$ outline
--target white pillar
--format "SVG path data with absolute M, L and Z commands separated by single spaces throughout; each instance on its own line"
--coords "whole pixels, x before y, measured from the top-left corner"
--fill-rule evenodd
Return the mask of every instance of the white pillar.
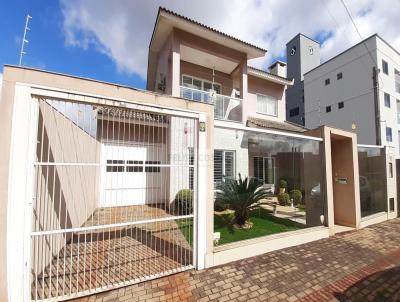
M 180 97 L 180 44 L 175 35 L 174 35 L 173 39 L 172 48 L 172 96 L 176 97 Z
M 208 194 L 208 190 L 213 188 L 208 188 L 208 172 L 207 135 L 206 114 L 199 114 L 199 123 L 205 123 L 205 129 L 199 129 L 198 136 L 198 162 L 197 189 L 198 187 L 197 196 L 197 210 L 195 214 L 196 215 L 197 233 L 197 237 L 196 258 L 196 263 L 197 269 L 205 269 L 205 260 L 207 248 L 207 214 Z
M 34 165 L 36 150 L 38 111 L 37 101 L 31 98 L 30 87 L 24 86 L 19 86 L 17 83 L 15 90 L 12 121 L 9 174 L 9 191 L 7 203 L 7 267 L 8 297 L 9 301 L 30 301 L 30 277 L 31 273 L 30 268 L 30 259 L 31 247 L 30 240 L 32 209 L 31 211 L 34 194 L 33 186 L 34 182 Z

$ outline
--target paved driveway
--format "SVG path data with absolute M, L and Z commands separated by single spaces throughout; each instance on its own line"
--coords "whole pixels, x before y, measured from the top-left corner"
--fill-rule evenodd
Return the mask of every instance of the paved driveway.
M 190 271 L 108 292 L 80 299 L 81 302 L 98 301 L 236 301 L 395 301 L 400 301 L 400 219 L 396 219 L 357 231 L 340 234 L 330 238 L 270 253 L 202 271 Z

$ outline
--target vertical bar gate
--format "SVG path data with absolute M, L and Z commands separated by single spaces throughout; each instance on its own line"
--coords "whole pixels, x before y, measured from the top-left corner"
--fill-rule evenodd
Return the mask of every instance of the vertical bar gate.
M 125 108 L 44 98 L 38 97 L 39 113 L 35 171 L 35 193 L 32 212 L 33 222 L 31 237 L 31 300 L 59 300 L 73 298 L 154 278 L 194 267 L 194 212 L 197 196 L 197 119 Z

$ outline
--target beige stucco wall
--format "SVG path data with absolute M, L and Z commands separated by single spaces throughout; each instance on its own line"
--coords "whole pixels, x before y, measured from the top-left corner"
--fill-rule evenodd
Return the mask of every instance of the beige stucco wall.
M 102 98 L 119 99 L 129 102 L 168 107 L 172 109 L 185 109 L 193 111 L 202 112 L 206 115 L 206 134 L 207 157 L 205 161 L 208 174 L 208 180 L 207 184 L 208 188 L 213 188 L 213 130 L 214 114 L 212 105 L 188 101 L 178 98 L 174 98 L 166 95 L 162 95 L 123 86 L 54 73 L 11 66 L 4 67 L 4 80 L 0 113 L 2 130 L 0 133 L 0 149 L 2 153 L 0 171 L 0 201 L 1 205 L 0 209 L 0 260 L 3 268 L 7 267 L 6 243 L 7 223 L 8 183 L 8 178 L 10 151 L 11 131 L 12 127 L 18 127 L 18 125 L 12 125 L 12 114 L 14 98 L 14 89 L 17 82 L 24 83 L 31 85 L 39 85 L 49 87 L 53 90 L 62 90 L 75 91 L 71 94 L 67 94 L 70 99 L 76 99 L 94 101 L 98 101 Z M 7 301 L 7 271 L 4 269 L 0 273 L 0 301 Z M 213 205 L 213 189 L 207 190 L 207 217 L 212 217 Z M 211 253 L 213 245 L 212 237 L 213 231 L 213 226 L 207 223 L 207 252 Z M 100 99 L 96 97 L 82 96 L 88 94 L 101 96 Z
M 248 93 L 246 98 L 244 104 L 243 116 L 245 121 L 250 117 L 256 117 L 256 118 L 272 120 L 282 122 L 286 120 L 286 109 L 285 92 L 286 86 L 278 84 L 254 77 L 255 76 L 248 76 Z M 265 114 L 257 112 L 257 94 L 261 94 L 274 97 L 278 100 L 277 116 L 274 116 Z

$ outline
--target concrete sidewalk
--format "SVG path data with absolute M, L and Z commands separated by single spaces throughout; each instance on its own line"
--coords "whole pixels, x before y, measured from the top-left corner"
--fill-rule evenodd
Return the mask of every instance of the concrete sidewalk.
M 83 302 L 102 301 L 272 301 L 400 301 L 400 220 L 399 218 L 357 231 L 348 232 L 315 242 L 270 253 L 202 271 L 190 271 L 135 285 L 75 300 Z

